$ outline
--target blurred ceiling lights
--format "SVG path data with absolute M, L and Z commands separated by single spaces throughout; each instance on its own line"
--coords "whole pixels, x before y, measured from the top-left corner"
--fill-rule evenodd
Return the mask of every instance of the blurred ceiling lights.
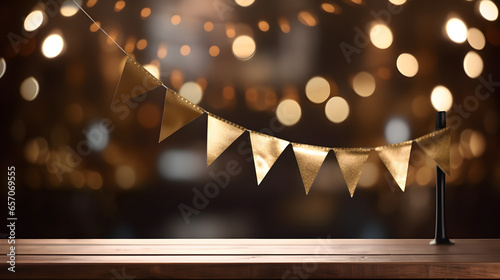
M 453 97 L 449 89 L 444 86 L 440 85 L 438 85 L 432 90 L 431 97 L 431 102 L 434 108 L 438 111 L 448 111 L 451 107 L 453 103 Z
M 27 101 L 32 101 L 38 96 L 39 92 L 39 84 L 37 80 L 33 77 L 27 77 L 22 83 L 20 87 L 20 91 L 21 97 Z
M 40 11 L 38 10 L 34 10 L 36 11 L 33 11 L 25 18 L 24 23 L 24 29 L 29 32 L 30 32 L 34 31 L 40 27 L 43 22 L 44 18 L 44 14 Z
M 324 102 L 330 95 L 330 86 L 327 80 L 322 77 L 317 76 L 312 78 L 307 82 L 305 89 L 305 92 L 308 99 L 312 102 L 318 104 Z
M 42 45 L 42 52 L 46 58 L 53 58 L 58 56 L 62 51 L 64 47 L 64 41 L 60 34 L 50 34 L 44 41 Z
M 294 125 L 300 120 L 302 112 L 301 113 L 301 108 L 298 102 L 294 100 L 290 99 L 283 99 L 285 100 L 281 101 L 277 107 L 276 112 L 276 116 L 277 118 L 283 125 L 290 126 Z
M 467 28 L 464 22 L 461 20 L 457 18 L 452 18 L 447 21 L 446 27 L 446 31 L 448 36 L 453 42 L 458 43 L 464 43 L 467 38 Z

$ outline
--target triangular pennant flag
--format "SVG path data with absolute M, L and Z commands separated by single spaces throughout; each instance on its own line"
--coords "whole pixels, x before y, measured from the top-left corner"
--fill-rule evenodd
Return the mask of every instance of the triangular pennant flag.
M 235 124 L 231 123 L 216 116 L 209 114 L 207 124 L 207 166 L 209 166 L 240 136 L 245 132 L 245 129 Z
M 189 101 L 178 94 L 169 89 L 166 89 L 165 102 L 163 112 L 162 123 L 160 133 L 159 142 L 163 141 L 163 140 L 171 135 L 178 130 L 196 118 L 204 113 L 204 110 Z
M 450 145 L 451 137 L 450 128 L 445 128 L 440 130 L 430 133 L 415 140 L 428 156 L 432 158 L 437 165 L 447 174 L 450 175 Z
M 287 141 L 252 131 L 250 131 L 250 136 L 253 155 L 255 168 L 256 173 L 257 183 L 260 184 L 273 165 L 284 149 L 288 146 L 289 142 Z
M 367 160 L 371 149 L 355 148 L 357 149 L 341 149 L 333 148 L 334 151 L 341 170 L 347 185 L 349 192 L 352 198 L 354 193 L 360 176 L 362 171 L 363 165 Z
M 307 195 L 310 190 L 313 183 L 327 155 L 329 150 L 321 147 L 300 144 L 292 143 L 292 145 L 299 169 L 303 182 L 306 194 Z
M 113 99 L 113 104 L 117 104 L 125 102 L 140 95 L 158 87 L 163 84 L 142 66 L 129 56 L 127 56 L 125 64 Z
M 375 149 L 380 158 L 391 174 L 403 192 L 405 191 L 406 180 L 407 178 L 408 168 L 410 156 L 412 145 L 412 141 L 406 141 L 408 142 L 400 143 L 388 146 L 378 147 Z

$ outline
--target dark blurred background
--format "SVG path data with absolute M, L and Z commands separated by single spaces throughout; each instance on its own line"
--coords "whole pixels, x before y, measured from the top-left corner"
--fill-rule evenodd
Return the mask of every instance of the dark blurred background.
M 3 1 L 0 5 L 0 90 L 2 97 L 2 168 L 16 166 L 16 238 L 151 238 L 202 237 L 296 238 L 307 237 L 358 238 L 432 238 L 434 229 L 435 164 L 414 145 L 405 193 L 401 192 L 374 152 L 365 164 L 354 198 L 350 197 L 334 155 L 329 154 L 307 197 L 291 147 L 287 148 L 261 184 L 257 186 L 246 132 L 207 169 L 206 165 L 206 116 L 200 117 L 158 145 L 163 96 L 154 90 L 145 99 L 109 109 L 124 63 L 125 54 L 70 1 L 43 0 L 39 1 Z M 78 0 L 81 5 L 116 42 L 169 87 L 214 114 L 251 129 L 296 142 L 329 147 L 373 147 L 412 139 L 433 131 L 436 110 L 448 110 L 448 125 L 453 127 L 451 153 L 452 174 L 447 179 L 447 225 L 450 238 L 500 238 L 500 155 L 499 140 L 500 32 L 497 3 L 490 1 L 390 1 L 342 0 L 304 1 L 225 0 L 145 1 Z M 209 172 L 221 173 L 234 160 L 242 170 L 201 209 L 195 209 L 192 198 L 213 180 Z M 178 207 L 183 204 L 194 208 L 186 221 Z M 7 189 L 2 187 L 1 201 L 6 201 Z M 0 211 L 5 220 L 7 209 Z

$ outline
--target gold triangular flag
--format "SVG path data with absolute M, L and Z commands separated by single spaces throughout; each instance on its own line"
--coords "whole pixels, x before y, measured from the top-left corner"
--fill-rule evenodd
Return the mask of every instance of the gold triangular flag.
M 450 143 L 451 137 L 450 132 L 450 128 L 445 128 L 426 135 L 419 138 L 415 140 L 428 156 L 430 156 L 434 161 L 446 174 L 450 175 Z
M 207 166 L 210 166 L 218 157 L 220 155 L 240 136 L 245 132 L 244 128 L 237 125 L 224 120 L 219 117 L 209 114 L 207 124 Z
M 321 147 L 292 143 L 292 145 L 299 169 L 303 182 L 306 194 L 307 195 L 310 190 L 313 183 L 327 155 L 329 150 Z
M 187 124 L 204 113 L 204 110 L 189 101 L 178 94 L 169 89 L 166 88 L 165 103 L 163 111 L 162 123 L 160 132 L 159 143 Z
M 354 149 L 341 149 L 333 148 L 334 151 L 341 170 L 347 185 L 349 192 L 352 198 L 354 193 L 360 176 L 362 171 L 363 165 L 367 160 L 371 149 L 358 148 Z
M 163 85 L 162 83 L 142 66 L 129 56 L 127 56 L 125 64 L 113 99 L 113 104 L 122 103 L 158 87 Z
M 405 142 L 387 146 L 378 147 L 375 149 L 380 158 L 391 174 L 403 192 L 405 191 L 406 180 L 407 178 L 408 168 L 411 150 L 412 145 L 412 141 Z
M 257 180 L 257 184 L 260 184 L 273 165 L 284 149 L 288 146 L 289 142 L 284 140 L 273 137 L 263 134 L 252 131 L 250 131 L 250 136 L 252 149 Z

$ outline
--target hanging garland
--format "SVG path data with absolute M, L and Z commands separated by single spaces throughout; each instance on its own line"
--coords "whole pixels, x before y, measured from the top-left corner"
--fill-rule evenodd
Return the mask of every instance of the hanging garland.
M 155 89 L 161 88 L 165 95 L 165 100 L 159 138 L 159 143 L 204 113 L 207 117 L 207 167 L 211 164 L 240 136 L 245 132 L 249 132 L 257 182 L 260 184 L 284 150 L 291 144 L 301 174 L 306 194 L 310 191 L 315 178 L 329 152 L 334 152 L 349 191 L 352 198 L 354 193 L 365 162 L 372 151 L 376 152 L 402 191 L 405 189 L 411 150 L 414 142 L 420 146 L 424 151 L 446 174 L 450 175 L 450 128 L 445 128 L 415 139 L 395 144 L 370 148 L 349 148 L 325 147 L 296 143 L 250 130 L 211 113 L 181 96 L 166 86 L 136 61 L 107 34 L 99 25 L 99 29 L 123 51 L 126 56 L 126 61 L 112 102 L 116 105 L 125 102 Z M 80 9 L 95 23 L 93 19 L 77 4 Z

